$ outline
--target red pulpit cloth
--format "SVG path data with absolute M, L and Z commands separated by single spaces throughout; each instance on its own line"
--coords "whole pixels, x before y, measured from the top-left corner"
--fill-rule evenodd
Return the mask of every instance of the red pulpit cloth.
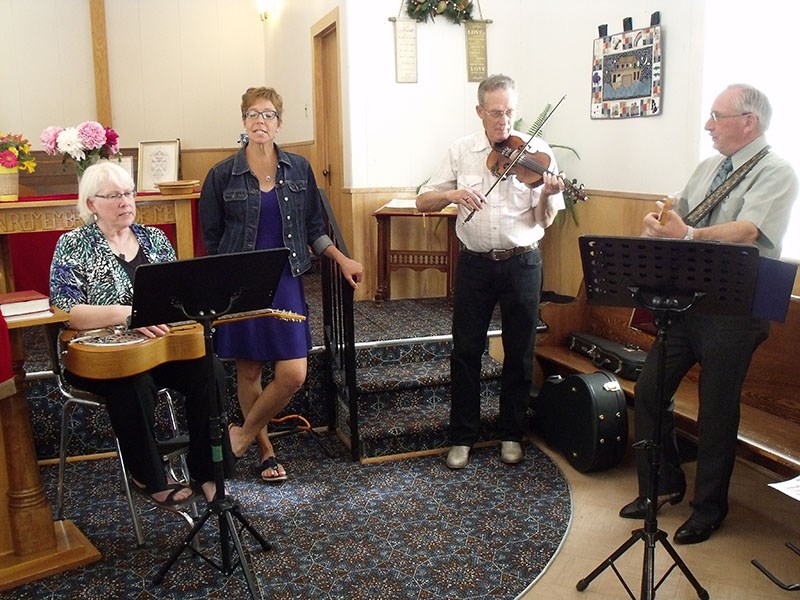
M 0 314 L 0 399 L 4 398 L 11 395 L 16 391 L 13 377 L 11 347 L 9 339 L 8 328 L 5 320 Z
M 49 271 L 56 243 L 63 231 L 48 231 L 35 233 L 23 233 L 8 236 L 8 242 L 14 274 L 14 289 L 21 290 L 35 290 L 49 296 Z M 206 254 L 199 225 L 199 219 L 197 215 L 197 203 L 192 203 L 192 210 L 193 216 L 194 256 L 202 256 Z M 72 199 L 77 199 L 75 194 L 28 197 L 20 197 L 18 202 Z M 176 243 L 175 224 L 156 225 L 163 230 L 175 248 Z M 138 197 L 157 196 L 159 193 L 146 193 L 138 192 Z

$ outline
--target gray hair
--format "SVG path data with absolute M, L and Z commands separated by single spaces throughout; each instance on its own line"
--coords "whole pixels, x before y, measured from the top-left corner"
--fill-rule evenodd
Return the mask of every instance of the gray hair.
M 484 106 L 484 101 L 487 94 L 496 90 L 501 89 L 508 90 L 516 95 L 516 85 L 513 79 L 506 75 L 500 74 L 496 74 L 488 77 L 479 84 L 477 95 L 479 105 Z
M 123 190 L 134 190 L 135 185 L 128 171 L 117 162 L 106 160 L 102 160 L 87 168 L 80 178 L 77 208 L 80 218 L 86 223 L 93 222 L 95 218 L 94 213 L 89 209 L 87 201 L 101 190 L 105 186 L 110 184 L 118 187 Z
M 748 84 L 737 83 L 729 85 L 726 89 L 737 90 L 740 92 L 736 101 L 736 110 L 740 113 L 751 113 L 757 117 L 759 121 L 762 133 L 768 129 L 772 114 L 772 109 L 769 100 L 765 94 L 753 86 Z

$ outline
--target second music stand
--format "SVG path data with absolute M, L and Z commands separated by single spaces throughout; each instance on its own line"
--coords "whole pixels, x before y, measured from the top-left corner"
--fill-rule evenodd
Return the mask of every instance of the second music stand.
M 214 322 L 227 315 L 257 311 L 270 308 L 282 272 L 285 267 L 289 250 L 285 248 L 226 254 L 163 263 L 145 264 L 137 268 L 134 280 L 134 293 L 130 327 L 140 327 L 189 319 L 202 323 L 205 343 L 205 368 L 214 373 L 212 327 Z M 238 504 L 226 494 L 222 442 L 225 423 L 222 399 L 215 385 L 209 392 L 209 426 L 216 495 L 189 533 L 154 577 L 153 582 L 159 584 L 184 550 L 188 549 L 228 576 L 241 565 L 251 596 L 255 599 L 261 595 L 247 559 L 237 528 L 237 522 L 254 537 L 264 551 L 270 550 L 271 546 L 240 512 Z M 212 560 L 194 548 L 193 541 L 211 515 L 217 515 L 219 523 L 221 563 Z
M 657 353 L 656 399 L 658 407 L 653 439 L 637 443 L 636 449 L 647 450 L 650 468 L 646 500 L 646 515 L 643 527 L 632 532 L 630 538 L 587 576 L 577 583 L 576 588 L 582 592 L 606 568 L 611 567 L 630 596 L 635 598 L 613 563 L 640 540 L 645 543 L 640 599 L 653 600 L 657 589 L 677 565 L 702 600 L 710 598 L 708 592 L 702 587 L 667 539 L 667 535 L 657 524 L 658 473 L 661 457 L 662 414 L 667 404 L 664 387 L 667 334 L 673 316 L 688 312 L 721 315 L 751 315 L 758 270 L 759 253 L 755 246 L 665 239 L 582 236 L 579 240 L 588 304 L 646 308 L 653 313 L 658 332 L 652 350 Z M 674 562 L 659 581 L 655 583 L 655 549 L 657 543 L 662 545 Z

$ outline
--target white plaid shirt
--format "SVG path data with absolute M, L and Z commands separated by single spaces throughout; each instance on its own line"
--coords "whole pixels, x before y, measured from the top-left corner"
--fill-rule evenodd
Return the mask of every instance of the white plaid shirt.
M 533 208 L 539 203 L 540 187 L 531 189 L 513 175 L 498 183 L 487 197 L 487 201 L 468 223 L 463 223 L 470 211 L 460 204 L 456 228 L 457 236 L 467 249 L 477 252 L 508 249 L 520 246 L 527 246 L 537 242 L 544 236 L 544 228 L 535 221 Z M 459 139 L 450 147 L 447 157 L 420 190 L 420 194 L 429 191 L 443 192 L 461 188 L 471 188 L 485 195 L 497 178 L 486 165 L 491 148 L 486 132 L 482 131 Z M 543 152 L 550 156 L 551 161 L 548 170 L 558 174 L 556 160 L 549 146 L 539 138 L 534 138 L 528 146 L 529 152 Z M 551 206 L 564 209 L 564 201 L 562 193 L 550 197 Z M 511 134 L 526 140 L 531 136 L 513 130 Z

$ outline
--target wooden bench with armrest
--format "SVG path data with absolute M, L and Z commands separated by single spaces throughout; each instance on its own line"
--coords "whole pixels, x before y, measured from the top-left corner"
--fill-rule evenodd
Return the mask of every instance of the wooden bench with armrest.
M 800 475 L 800 356 L 795 355 L 800 339 L 800 299 L 792 298 L 785 323 L 772 323 L 769 337 L 755 353 L 743 388 L 737 453 L 742 458 L 762 466 L 783 477 Z M 566 304 L 545 303 L 541 307 L 541 317 L 548 327 L 547 331 L 537 335 L 535 355 L 543 376 L 558 375 L 567 376 L 574 373 L 591 373 L 599 370 L 591 361 L 568 348 L 568 338 L 570 331 L 587 333 L 625 344 L 633 344 L 648 351 L 654 342 L 654 336 L 629 326 L 632 308 L 588 305 L 583 285 L 576 301 Z M 697 435 L 698 393 L 699 368 L 695 367 L 684 378 L 675 396 L 675 412 L 676 426 L 681 434 L 694 440 Z M 619 378 L 629 404 L 633 406 L 635 382 Z

